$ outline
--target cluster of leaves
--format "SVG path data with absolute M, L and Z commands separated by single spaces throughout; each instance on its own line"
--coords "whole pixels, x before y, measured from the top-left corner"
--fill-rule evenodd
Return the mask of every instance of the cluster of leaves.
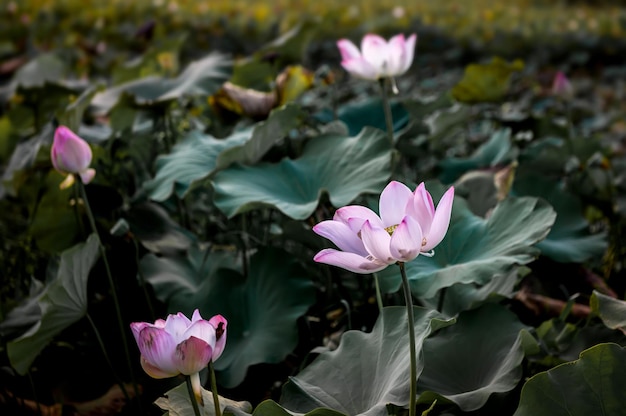
M 119 334 L 107 329 L 114 313 L 96 237 L 88 231 L 84 200 L 71 190 L 59 190 L 61 180 L 48 159 L 54 125 L 64 123 L 91 143 L 97 176 L 87 189 L 127 322 L 155 320 L 166 313 L 200 311 L 204 317 L 220 313 L 229 320 L 227 348 L 215 365 L 223 395 L 257 405 L 223 401 L 224 412 L 235 415 L 344 414 L 399 415 L 408 404 L 408 345 L 405 314 L 398 292 L 401 277 L 393 266 L 373 276 L 361 276 L 313 263 L 313 254 L 330 244 L 310 231 L 313 224 L 332 217 L 335 208 L 354 203 L 375 206 L 377 196 L 391 178 L 414 186 L 424 180 L 436 201 L 450 184 L 457 188 L 450 229 L 432 258 L 421 256 L 406 266 L 412 294 L 421 305 L 414 310 L 419 357 L 418 404 L 428 414 L 562 415 L 567 407 L 594 414 L 595 409 L 624 408 L 619 390 L 624 373 L 624 266 L 625 247 L 620 238 L 626 226 L 626 164 L 618 67 L 575 77 L 576 98 L 566 101 L 550 94 L 548 85 L 554 70 L 531 56 L 526 62 L 495 59 L 470 65 L 464 70 L 439 71 L 427 53 L 399 83 L 401 94 L 393 98 L 394 144 L 388 142 L 378 86 L 346 78 L 337 67 L 295 65 L 311 42 L 311 25 L 305 23 L 242 59 L 200 49 L 186 56 L 184 37 L 159 38 L 127 62 L 114 63 L 115 52 L 87 57 L 68 47 L 40 53 L 11 70 L 0 92 L 1 231 L 4 236 L 0 264 L 15 290 L 3 294 L 0 328 L 7 364 L 19 374 L 45 374 L 60 349 L 69 348 L 88 357 L 100 356 L 92 325 L 99 329 L 115 369 L 99 369 L 100 379 L 131 378 L 124 370 Z M 172 414 L 191 414 L 182 386 L 161 396 L 168 385 L 143 378 L 144 398 Z M 77 368 L 65 373 L 84 385 L 89 370 Z M 376 285 L 381 289 L 384 308 L 376 307 Z M 103 83 L 98 78 L 109 67 L 115 68 Z M 207 393 L 205 411 L 210 412 L 212 399 Z

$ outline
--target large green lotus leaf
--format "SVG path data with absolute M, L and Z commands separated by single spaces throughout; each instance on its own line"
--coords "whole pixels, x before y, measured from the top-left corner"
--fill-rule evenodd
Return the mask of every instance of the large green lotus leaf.
M 521 363 L 524 357 L 521 332 L 525 327 L 512 312 L 498 304 L 485 304 L 481 308 L 461 313 L 458 317 L 455 325 L 443 329 L 425 341 L 422 350 L 423 354 L 424 368 L 418 380 L 417 390 L 420 395 L 418 403 L 430 403 L 437 398 L 438 403 L 452 402 L 465 411 L 472 411 L 481 408 L 492 394 L 508 392 L 516 387 L 522 375 Z
M 539 254 L 539 250 L 532 246 L 547 235 L 555 219 L 556 214 L 549 204 L 540 199 L 528 197 L 519 198 L 509 197 L 499 203 L 488 218 L 478 217 L 471 212 L 463 198 L 455 197 L 450 225 L 445 238 L 435 249 L 433 257 L 420 256 L 406 265 L 407 276 L 410 281 L 412 293 L 417 297 L 429 299 L 434 297 L 440 289 L 460 283 L 483 285 L 498 276 L 504 276 L 519 265 L 529 263 Z M 400 276 L 395 267 L 390 267 L 379 273 L 381 288 L 384 292 L 396 292 L 400 286 Z M 443 192 L 433 184 L 428 184 L 427 187 L 436 202 Z
M 224 55 L 220 53 L 211 53 L 206 57 L 190 63 L 184 71 L 175 78 L 168 78 L 157 76 L 151 76 L 128 82 L 108 89 L 95 96 L 92 103 L 100 112 L 108 112 L 117 102 L 124 92 L 135 97 L 136 102 L 143 105 L 162 102 L 176 99 L 186 96 L 208 96 L 216 92 L 230 76 L 232 71 L 232 62 Z
M 623 390 L 626 383 L 626 349 L 616 344 L 608 343 L 594 346 L 582 352 L 578 360 L 562 364 L 546 372 L 539 373 L 528 380 L 523 387 L 519 407 L 513 416 L 577 416 L 600 415 L 622 415 L 626 406 L 626 396 Z
M 343 334 L 340 345 L 335 351 L 324 352 L 312 363 L 285 385 L 280 402 L 283 406 L 291 411 L 304 413 L 320 407 L 330 408 L 349 415 L 387 415 L 386 405 L 390 403 L 399 406 L 407 406 L 409 401 L 409 378 L 410 369 L 409 346 L 406 311 L 405 307 L 385 307 L 370 334 L 360 331 L 349 331 Z M 414 307 L 416 346 L 418 354 L 418 376 L 425 364 L 420 352 L 425 339 L 433 332 L 440 328 L 453 324 L 453 320 L 445 320 L 435 311 L 423 308 Z
M 590 299 L 590 306 L 593 312 L 599 316 L 603 322 L 608 328 L 620 330 L 626 334 L 626 301 L 613 298 L 594 290 Z
M 518 280 L 518 270 L 514 269 L 506 275 L 496 275 L 484 285 L 478 285 L 474 283 L 456 284 L 446 289 L 443 302 L 442 309 L 439 309 L 440 304 L 439 300 L 442 292 L 432 299 L 420 299 L 424 305 L 440 311 L 447 316 L 454 316 L 462 311 L 471 309 L 486 301 L 498 301 L 504 298 L 509 298 L 513 295 L 515 286 Z
M 56 83 L 65 78 L 70 72 L 65 60 L 60 57 L 58 53 L 54 52 L 48 52 L 39 55 L 17 70 L 9 87 L 10 90 L 13 90 L 19 86 L 27 88 L 43 87 L 47 82 Z
M 346 416 L 346 415 L 332 409 L 324 408 L 318 408 L 304 414 L 291 412 L 272 400 L 265 400 L 258 405 L 251 414 L 251 416 Z M 223 412 L 224 416 L 250 416 L 250 413 L 247 413 L 240 408 L 230 407 Z
M 272 112 L 267 120 L 259 123 L 250 128 L 238 131 L 224 139 L 217 139 L 209 135 L 205 135 L 198 131 L 193 131 L 186 136 L 181 143 L 177 144 L 170 154 L 160 157 L 156 163 L 156 176 L 144 185 L 152 199 L 159 201 L 167 200 L 174 190 L 179 197 L 183 197 L 195 181 L 205 178 L 234 162 L 249 163 L 255 163 L 278 141 L 283 139 L 290 130 L 298 125 L 302 116 L 302 110 L 297 105 L 287 105 Z
M 187 252 L 179 255 L 173 253 L 166 256 L 159 257 L 153 254 L 147 254 L 140 261 L 139 268 L 144 277 L 153 287 L 157 298 L 168 305 L 168 310 L 173 313 L 180 311 L 188 315 L 205 303 L 214 289 L 216 280 L 223 279 L 227 272 L 226 267 L 237 267 L 237 253 L 233 251 L 213 251 L 193 245 Z
M 496 131 L 492 134 L 489 140 L 482 145 L 468 158 L 447 158 L 440 162 L 441 173 L 439 177 L 442 182 L 447 183 L 452 183 L 465 173 L 471 170 L 491 167 L 508 162 L 512 159 L 513 153 L 511 142 L 511 131 L 508 127 Z
M 246 278 L 233 271 L 228 279 L 220 279 L 205 303 L 198 306 L 208 316 L 220 313 L 228 319 L 228 342 L 223 354 L 215 363 L 219 383 L 228 388 L 235 387 L 244 380 L 248 367 L 256 364 L 281 362 L 298 345 L 298 332 L 297 319 L 303 315 L 315 301 L 315 289 L 305 270 L 286 251 L 270 248 L 260 250 L 250 258 L 249 274 Z
M 163 397 L 159 398 L 153 403 L 163 410 L 167 411 L 166 415 L 173 416 L 184 416 L 195 415 L 186 384 L 186 382 L 166 392 Z M 244 414 L 249 414 L 252 409 L 250 402 L 244 401 L 239 402 L 220 396 L 219 397 L 219 403 L 222 414 L 226 408 L 233 409 Z M 200 414 L 203 416 L 216 416 L 212 392 L 201 387 L 201 393 L 204 405 L 199 405 Z
M 218 208 L 230 218 L 240 213 L 264 206 L 274 207 L 293 219 L 305 219 L 314 211 L 323 192 L 328 192 L 332 204 L 336 207 L 346 205 L 363 193 L 376 193 L 381 191 L 385 185 L 390 174 L 391 151 L 389 143 L 384 132 L 373 128 L 364 128 L 359 135 L 352 137 L 343 137 L 332 135 L 315 137 L 308 142 L 301 157 L 295 160 L 285 159 L 276 164 L 262 163 L 255 166 L 245 166 L 237 164 L 217 173 L 212 180 L 215 191 L 214 200 Z
M 97 235 L 91 234 L 87 241 L 64 251 L 61 255 L 60 263 L 56 277 L 44 290 L 37 301 L 42 314 L 40 320 L 27 332 L 7 344 L 7 353 L 12 366 L 19 374 L 26 374 L 30 366 L 41 351 L 53 338 L 63 330 L 79 320 L 87 313 L 87 283 L 90 271 L 98 258 L 99 242 Z
M 251 257 L 247 279 L 235 270 L 226 268 L 236 264 L 235 253 L 219 254 L 196 249 L 189 251 L 187 257 L 173 258 L 158 258 L 151 254 L 143 257 L 140 266 L 145 277 L 153 286 L 157 297 L 168 304 L 168 310 L 173 313 L 180 311 L 189 314 L 198 307 L 205 318 L 217 314 L 223 315 L 229 321 L 227 346 L 222 356 L 215 363 L 220 384 L 228 388 L 235 387 L 243 381 L 249 366 L 261 363 L 276 363 L 281 361 L 294 349 L 298 342 L 297 319 L 305 313 L 315 300 L 313 284 L 304 271 L 286 252 L 276 249 L 262 249 Z
M 195 236 L 190 232 L 172 220 L 166 210 L 156 203 L 148 202 L 132 205 L 125 216 L 128 221 L 129 231 L 149 250 L 154 253 L 163 253 L 172 252 L 178 250 L 187 250 L 195 240 Z
M 386 124 L 382 99 L 378 97 L 374 97 L 366 100 L 353 103 L 346 104 L 340 107 L 337 112 L 337 117 L 347 125 L 350 135 L 357 135 L 364 127 L 368 126 L 375 127 L 386 132 Z M 403 105 L 398 102 L 392 102 L 391 107 L 394 131 L 398 131 L 408 123 L 408 114 Z M 332 114 L 328 113 L 317 114 L 317 117 L 323 121 L 329 122 L 332 121 Z
M 557 213 L 557 217 L 553 227 L 546 239 L 537 244 L 543 255 L 547 256 L 558 262 L 582 262 L 593 257 L 601 257 L 608 246 L 606 233 L 591 234 L 589 230 L 589 224 L 582 214 L 583 208 L 580 199 L 544 176 L 533 174 L 527 174 L 515 181 L 513 188 L 516 194 L 520 195 L 541 197 L 550 203 Z
M 454 86 L 451 92 L 454 98 L 459 101 L 466 103 L 491 102 L 497 102 L 503 99 L 508 91 L 511 76 L 514 72 L 522 70 L 524 66 L 523 62 L 519 60 L 509 63 L 500 58 L 495 57 L 490 63 L 484 64 L 470 64 L 465 69 L 464 75 L 460 82 Z

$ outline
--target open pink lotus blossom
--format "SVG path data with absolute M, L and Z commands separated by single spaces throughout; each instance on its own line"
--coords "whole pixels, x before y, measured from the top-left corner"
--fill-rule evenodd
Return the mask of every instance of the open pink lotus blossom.
M 342 66 L 352 75 L 362 79 L 375 80 L 381 78 L 398 76 L 404 74 L 412 64 L 417 37 L 414 33 L 407 40 L 402 33 L 393 37 L 388 42 L 380 36 L 373 34 L 366 34 L 362 40 L 360 51 L 354 43 L 347 39 L 342 39 L 337 42 L 342 58 Z
M 83 184 L 88 184 L 94 178 L 96 171 L 89 167 L 92 160 L 92 151 L 88 144 L 81 138 L 65 126 L 59 126 L 55 131 L 53 144 L 51 150 L 51 160 L 54 168 L 64 175 L 68 175 L 66 179 L 61 185 L 62 190 L 72 185 L 74 180 L 74 174 L 79 175 Z
M 221 355 L 225 347 L 227 320 L 220 315 L 216 315 L 209 320 L 204 320 L 196 308 L 190 321 L 183 313 L 169 315 L 166 320 L 159 319 L 153 324 L 145 322 L 134 322 L 130 326 L 141 353 L 141 365 L 148 375 L 156 379 L 171 377 L 181 374 L 192 376 L 192 385 L 197 398 L 201 399 L 199 373 L 211 361 L 217 360 Z
M 394 263 L 411 261 L 421 253 L 426 255 L 443 240 L 449 226 L 455 188 L 450 188 L 443 196 L 435 210 L 431 195 L 427 192 L 422 182 L 413 193 L 406 185 L 396 181 L 391 181 L 380 194 L 379 207 L 380 217 L 367 207 L 353 205 L 340 208 L 335 213 L 333 220 L 322 221 L 312 228 L 314 232 L 332 241 L 341 250 L 325 249 L 319 252 L 313 259 L 318 262 L 338 266 L 356 273 L 365 274 L 379 271 Z

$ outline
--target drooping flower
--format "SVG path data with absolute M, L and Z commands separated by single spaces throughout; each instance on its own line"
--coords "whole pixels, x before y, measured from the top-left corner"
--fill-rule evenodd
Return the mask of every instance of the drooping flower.
M 403 34 L 396 35 L 388 41 L 375 34 L 366 34 L 362 40 L 360 51 L 354 43 L 347 39 L 342 39 L 337 42 L 342 58 L 342 66 L 350 73 L 359 78 L 370 80 L 376 80 L 381 78 L 398 76 L 404 74 L 412 64 L 417 37 L 414 33 L 406 39 Z
M 130 326 L 141 353 L 141 365 L 145 372 L 150 376 L 157 379 L 162 378 L 173 377 L 179 374 L 190 375 L 196 397 L 201 400 L 200 384 L 198 373 L 207 366 L 209 362 L 217 360 L 225 348 L 227 320 L 220 315 L 216 315 L 207 321 L 201 317 L 200 313 L 196 308 L 190 321 L 183 313 L 169 315 L 166 320 L 159 319 L 153 324 L 145 322 L 134 322 Z
M 365 274 L 379 271 L 394 263 L 411 261 L 421 253 L 428 255 L 431 250 L 443 240 L 449 225 L 454 195 L 453 186 L 443 195 L 436 209 L 430 196 L 422 182 L 413 193 L 405 184 L 395 181 L 388 184 L 380 195 L 379 204 L 380 217 L 369 208 L 355 205 L 343 207 L 337 210 L 332 220 L 323 221 L 312 228 L 314 232 L 332 241 L 339 249 L 323 249 L 313 259 L 318 262 L 333 265 L 358 273 Z
M 66 180 L 60 185 L 61 189 L 65 189 L 73 184 L 75 174 L 79 175 L 83 184 L 88 184 L 95 176 L 95 170 L 89 167 L 92 160 L 92 151 L 88 144 L 81 138 L 65 126 L 59 126 L 55 131 L 53 144 L 51 150 L 51 161 L 54 168 L 62 174 L 67 176 Z
M 571 83 L 564 73 L 560 71 L 558 71 L 555 76 L 551 89 L 552 95 L 568 100 L 574 98 L 574 89 Z

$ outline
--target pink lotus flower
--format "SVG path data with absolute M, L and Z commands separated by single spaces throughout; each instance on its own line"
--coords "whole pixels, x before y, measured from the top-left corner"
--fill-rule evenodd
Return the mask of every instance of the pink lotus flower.
M 323 221 L 312 228 L 314 232 L 332 241 L 341 250 L 325 249 L 319 252 L 313 259 L 318 262 L 333 265 L 358 273 L 365 274 L 379 271 L 391 264 L 413 260 L 421 253 L 426 255 L 443 240 L 449 226 L 455 188 L 450 188 L 443 196 L 435 210 L 431 195 L 427 192 L 423 183 L 418 186 L 414 192 L 400 182 L 393 181 L 388 184 L 380 195 L 379 206 L 380 217 L 368 208 L 361 206 L 347 206 L 336 210 L 333 220 Z
M 556 73 L 552 86 L 551 91 L 554 96 L 560 97 L 564 99 L 572 99 L 574 96 L 574 89 L 572 85 L 566 76 L 563 72 L 560 71 Z
M 368 34 L 363 37 L 360 51 L 351 40 L 342 39 L 337 42 L 342 58 L 342 66 L 353 75 L 359 78 L 370 80 L 376 80 L 380 78 L 399 76 L 405 73 L 412 64 L 417 37 L 413 33 L 407 40 L 402 33 L 393 37 L 388 42 L 380 36 L 373 34 Z
M 74 181 L 74 174 L 78 174 L 84 184 L 88 184 L 95 176 L 95 170 L 89 167 L 92 160 L 92 151 L 87 143 L 68 128 L 64 126 L 59 126 L 55 131 L 53 144 L 51 150 L 51 160 L 54 168 L 61 173 L 67 176 L 66 180 L 60 185 L 62 190 L 72 185 Z
M 208 321 L 203 319 L 196 308 L 190 321 L 183 313 L 169 315 L 166 320 L 159 319 L 153 324 L 142 322 L 131 323 L 131 329 L 141 353 L 141 365 L 145 372 L 150 376 L 157 379 L 171 377 L 181 374 L 192 376 L 192 384 L 197 397 L 201 400 L 200 384 L 198 372 L 207 366 L 209 362 L 217 360 L 221 355 L 225 347 L 227 320 L 220 315 L 216 315 Z

